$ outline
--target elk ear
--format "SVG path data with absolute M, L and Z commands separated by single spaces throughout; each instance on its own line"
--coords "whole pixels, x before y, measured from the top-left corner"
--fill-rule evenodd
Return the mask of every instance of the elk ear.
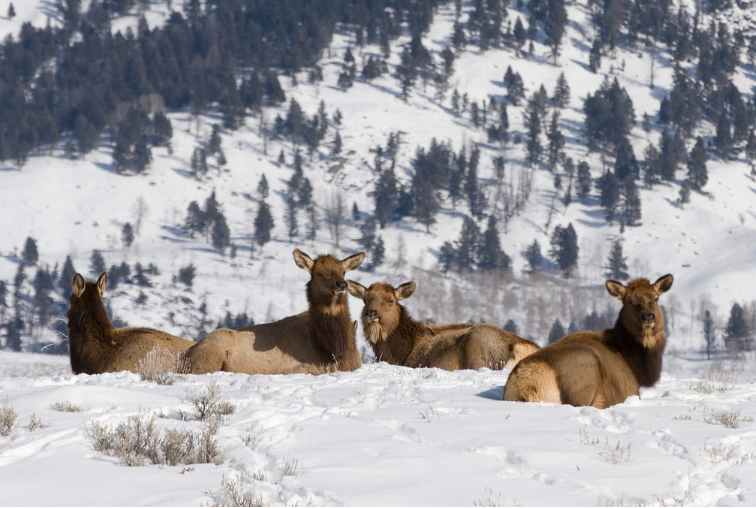
M 104 271 L 98 279 L 96 285 L 99 296 L 102 297 L 104 293 L 107 283 L 107 275 Z
M 654 289 L 660 294 L 667 292 L 671 288 L 673 281 L 673 277 L 670 273 L 666 275 L 661 277 L 653 284 Z
M 341 262 L 345 270 L 348 271 L 354 270 L 360 267 L 365 257 L 365 252 L 362 252 L 346 258 L 343 260 Z
M 314 263 L 314 261 L 306 254 L 298 249 L 293 250 L 293 256 L 296 264 L 298 267 L 311 273 Z
M 82 276 L 78 273 L 76 273 L 73 279 L 72 284 L 72 293 L 76 298 L 80 298 L 84 291 L 85 287 L 85 282 Z
M 347 291 L 353 296 L 360 299 L 364 300 L 364 296 L 367 289 L 359 283 L 355 281 L 351 280 L 347 280 Z
M 609 294 L 620 300 L 623 300 L 626 291 L 626 287 L 622 283 L 612 280 L 607 280 L 605 285 Z
M 358 325 L 358 321 L 356 320 L 354 320 L 352 324 L 355 334 L 357 333 Z
M 397 301 L 406 299 L 410 297 L 414 292 L 416 288 L 416 285 L 414 281 L 410 281 L 401 285 L 395 289 L 395 294 Z

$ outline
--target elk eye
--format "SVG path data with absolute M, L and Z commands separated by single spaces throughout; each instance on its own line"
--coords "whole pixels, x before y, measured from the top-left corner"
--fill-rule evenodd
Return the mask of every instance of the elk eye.
M 658 303 L 659 299 L 657 296 L 654 300 L 655 303 Z

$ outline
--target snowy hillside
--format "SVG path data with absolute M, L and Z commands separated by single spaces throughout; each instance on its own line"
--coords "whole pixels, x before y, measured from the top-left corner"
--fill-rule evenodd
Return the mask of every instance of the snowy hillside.
M 4 505 L 235 506 L 360 506 L 531 506 L 536 505 L 625 506 L 638 505 L 749 506 L 756 503 L 754 422 L 756 389 L 736 374 L 720 372 L 702 376 L 690 374 L 702 364 L 681 358 L 675 364 L 679 370 L 673 377 L 665 373 L 656 387 L 607 410 L 500 401 L 507 372 L 416 370 L 380 364 L 367 365 L 356 372 L 317 376 L 250 376 L 225 373 L 176 379 L 174 385 L 155 385 L 127 372 L 94 376 L 59 374 L 66 360 L 55 356 L 20 377 L 8 377 L 7 365 L 32 364 L 40 355 L 1 353 L 0 358 L 0 411 L 12 410 L 18 418 L 8 436 L 0 436 L 0 466 Z M 213 464 L 125 466 L 117 454 L 106 455 L 93 449 L 90 429 L 147 423 L 155 415 L 153 436 L 165 437 L 168 429 L 198 433 L 202 426 L 189 399 L 205 396 L 212 382 L 218 388 L 218 400 L 232 403 L 234 408 L 212 436 L 221 454 Z

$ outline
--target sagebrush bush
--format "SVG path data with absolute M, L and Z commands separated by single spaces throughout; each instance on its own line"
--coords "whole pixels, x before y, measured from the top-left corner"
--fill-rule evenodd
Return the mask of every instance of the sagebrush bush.
M 166 349 L 152 349 L 139 363 L 138 372 L 143 381 L 154 382 L 161 385 L 172 385 L 178 378 L 180 374 L 185 374 L 189 372 L 188 363 L 186 359 L 183 355 L 178 355 Z
M 14 408 L 8 405 L 0 407 L 0 436 L 8 436 L 13 429 L 18 418 L 18 415 Z
M 242 472 L 238 474 L 235 481 L 230 481 L 223 477 L 220 491 L 216 493 L 211 493 L 214 502 L 212 506 L 227 507 L 260 507 L 265 506 L 261 495 L 255 496 L 254 492 L 244 492 L 242 487 L 244 476 Z
M 213 381 L 207 388 L 206 393 L 198 394 L 193 391 L 188 392 L 185 401 L 192 406 L 196 419 L 203 421 L 212 417 L 222 417 L 233 413 L 235 409 L 235 405 L 229 401 L 221 400 L 220 387 Z

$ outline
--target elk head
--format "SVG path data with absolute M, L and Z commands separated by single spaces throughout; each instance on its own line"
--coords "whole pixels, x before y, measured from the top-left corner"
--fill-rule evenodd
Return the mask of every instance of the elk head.
M 308 299 L 312 302 L 331 302 L 338 297 L 345 294 L 347 290 L 347 283 L 345 279 L 345 271 L 356 270 L 362 263 L 365 256 L 364 252 L 348 257 L 340 261 L 331 255 L 319 256 L 314 260 L 300 250 L 295 249 L 293 255 L 295 262 L 298 267 L 307 271 L 311 274 L 311 279 L 308 283 Z
M 667 274 L 652 284 L 645 278 L 631 280 L 626 287 L 618 281 L 606 280 L 606 288 L 611 295 L 622 301 L 623 305 L 619 320 L 626 330 L 640 341 L 644 347 L 653 347 L 658 334 L 663 331 L 663 313 L 658 301 L 659 297 L 671 288 L 673 281 L 672 274 Z
M 86 282 L 82 276 L 78 273 L 76 273 L 72 282 L 72 293 L 70 296 L 70 300 L 71 304 L 80 299 L 81 299 L 85 292 L 94 294 L 96 292 L 99 298 L 101 298 L 107 285 L 107 276 L 105 272 L 103 272 L 98 279 L 96 283 Z
M 408 282 L 395 288 L 385 283 L 374 283 L 368 289 L 353 280 L 348 280 L 348 290 L 352 296 L 362 299 L 364 303 L 362 314 L 362 321 L 364 333 L 367 339 L 374 343 L 386 339 L 399 325 L 402 309 L 398 302 L 411 296 L 416 288 L 415 282 Z

